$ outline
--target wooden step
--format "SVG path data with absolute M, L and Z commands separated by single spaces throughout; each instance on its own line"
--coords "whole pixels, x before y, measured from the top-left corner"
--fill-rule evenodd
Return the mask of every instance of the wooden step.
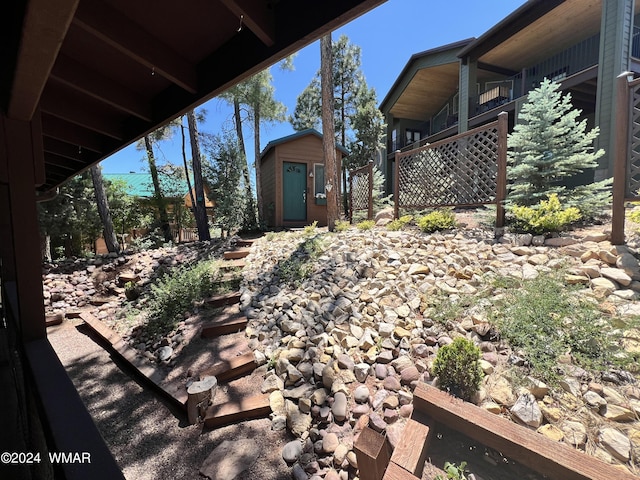
M 252 372 L 257 366 L 252 351 L 227 360 L 222 360 L 203 371 L 199 372 L 200 379 L 206 376 L 215 376 L 219 382 L 228 381 Z
M 262 394 L 235 401 L 231 401 L 218 405 L 214 405 L 208 408 L 204 420 L 205 427 L 215 428 L 244 420 L 258 418 L 267 417 L 271 412 L 268 394 Z
M 245 267 L 246 266 L 246 262 L 244 260 L 240 259 L 235 259 L 237 260 L 227 260 L 223 262 L 220 263 L 219 268 L 219 269 L 223 271 L 235 269 L 241 269 Z
M 239 282 L 242 280 L 242 276 L 240 273 L 232 272 L 228 272 L 215 279 L 215 283 L 221 284 L 224 283 L 235 282 Z
M 248 320 L 246 316 L 239 312 L 226 314 L 223 312 L 220 316 L 214 320 L 203 325 L 201 332 L 201 338 L 212 338 L 223 335 L 240 331 L 246 327 Z
M 236 247 L 244 247 L 249 248 L 253 246 L 253 244 L 259 239 L 255 238 L 257 239 L 241 239 L 236 242 Z
M 212 307 L 221 307 L 235 304 L 239 303 L 241 294 L 239 291 L 223 294 L 215 295 L 204 300 L 206 304 Z
M 54 314 L 46 315 L 45 320 L 45 326 L 48 327 L 61 324 L 63 322 L 64 318 L 64 314 L 60 313 L 56 314 Z
M 238 249 L 224 252 L 222 257 L 226 260 L 241 259 L 246 257 L 249 255 L 250 251 L 249 249 L 241 248 L 242 249 Z

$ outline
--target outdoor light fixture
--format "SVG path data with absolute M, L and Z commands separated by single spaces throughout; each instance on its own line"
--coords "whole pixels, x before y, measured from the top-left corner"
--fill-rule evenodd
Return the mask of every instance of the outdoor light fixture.
M 312 178 L 314 177 L 313 170 L 311 170 L 309 174 L 309 177 Z

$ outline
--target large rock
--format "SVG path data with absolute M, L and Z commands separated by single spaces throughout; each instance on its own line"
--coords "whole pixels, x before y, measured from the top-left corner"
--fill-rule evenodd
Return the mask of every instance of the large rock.
M 599 432 L 598 441 L 609 453 L 622 462 L 627 462 L 630 460 L 631 448 L 631 442 L 626 436 L 617 430 L 610 428 L 604 428 Z
M 528 393 L 520 396 L 516 402 L 510 410 L 511 412 L 518 420 L 526 425 L 537 428 L 542 424 L 543 416 L 541 411 L 534 396 Z

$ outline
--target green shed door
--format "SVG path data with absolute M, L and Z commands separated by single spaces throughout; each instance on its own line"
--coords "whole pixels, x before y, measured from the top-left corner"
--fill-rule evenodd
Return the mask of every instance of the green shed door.
M 283 162 L 283 221 L 305 221 L 307 216 L 306 199 L 306 164 L 287 162 Z

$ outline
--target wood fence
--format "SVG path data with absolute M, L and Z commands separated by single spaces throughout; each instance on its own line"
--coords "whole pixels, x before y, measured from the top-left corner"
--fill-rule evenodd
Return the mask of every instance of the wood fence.
M 395 168 L 394 189 L 395 217 L 399 218 L 399 209 L 404 208 L 420 209 L 431 207 L 497 205 L 496 227 L 504 227 L 504 208 L 503 203 L 506 196 L 506 180 L 508 114 L 503 112 L 498 115 L 498 120 L 491 123 L 432 144 L 428 144 L 419 148 L 395 154 Z
M 640 79 L 633 79 L 632 72 L 624 72 L 618 78 L 616 112 L 617 110 L 615 147 L 614 158 L 614 169 L 611 243 L 617 245 L 624 244 L 625 240 L 624 232 L 625 220 L 625 203 L 629 201 L 640 201 L 640 187 Z
M 349 172 L 349 221 L 353 222 L 353 215 L 354 211 L 367 210 L 367 219 L 373 219 L 373 163 L 371 162 L 364 166 Z

